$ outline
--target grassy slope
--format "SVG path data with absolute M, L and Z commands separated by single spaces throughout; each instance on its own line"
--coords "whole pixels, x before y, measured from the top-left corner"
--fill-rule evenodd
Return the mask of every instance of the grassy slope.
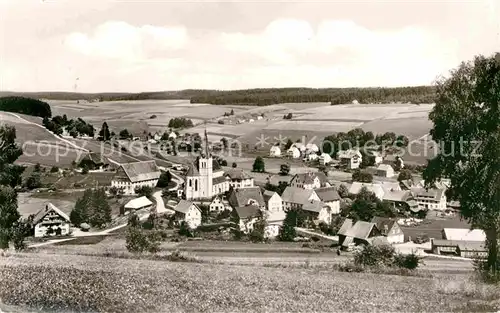
M 212 265 L 188 263 L 174 263 L 158 261 L 115 259 L 66 255 L 20 254 L 0 259 L 0 297 L 6 304 L 19 304 L 54 309 L 59 308 L 81 311 L 132 312 L 190 312 L 295 311 L 449 311 L 468 308 L 477 311 L 480 307 L 471 305 L 474 298 L 491 298 L 491 290 L 479 292 L 474 288 L 464 286 L 465 276 L 448 276 L 425 278 L 346 273 L 306 269 L 259 268 L 242 266 Z

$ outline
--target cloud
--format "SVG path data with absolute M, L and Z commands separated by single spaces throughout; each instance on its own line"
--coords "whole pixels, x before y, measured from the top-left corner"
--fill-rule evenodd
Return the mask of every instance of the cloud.
M 137 27 L 122 21 L 112 21 L 99 25 L 91 35 L 79 32 L 72 33 L 66 37 L 65 44 L 74 51 L 90 56 L 113 58 L 119 59 L 125 61 L 136 61 L 148 59 L 152 55 L 156 55 L 185 47 L 189 41 L 187 30 L 183 27 L 162 27 L 147 25 Z

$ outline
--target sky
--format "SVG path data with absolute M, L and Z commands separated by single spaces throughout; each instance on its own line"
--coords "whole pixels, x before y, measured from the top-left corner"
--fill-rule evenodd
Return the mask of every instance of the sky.
M 127 0 L 0 0 L 0 91 L 134 92 L 191 89 L 232 89 L 286 87 L 351 87 L 428 85 L 460 64 L 478 54 L 490 55 L 500 50 L 500 0 L 404 1 L 389 0 L 299 1 L 193 1 Z

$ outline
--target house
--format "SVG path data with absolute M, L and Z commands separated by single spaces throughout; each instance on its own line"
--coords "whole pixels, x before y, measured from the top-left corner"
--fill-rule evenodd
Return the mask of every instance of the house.
M 347 248 L 352 245 L 370 245 L 372 239 L 381 235 L 381 233 L 377 227 L 375 223 L 368 222 L 364 221 L 357 221 L 354 225 L 351 219 L 345 219 L 338 233 L 339 237 L 339 243 L 343 248 Z
M 374 157 L 374 161 L 375 165 L 381 164 L 382 163 L 384 159 L 382 154 L 380 152 L 376 151 L 372 151 L 370 152 L 373 157 Z
M 261 192 L 260 187 L 249 187 L 247 188 L 243 188 L 233 189 L 228 199 L 229 203 L 233 208 L 242 207 L 250 205 L 255 205 L 260 208 L 265 209 L 265 201 L 263 197 Z
M 175 218 L 177 222 L 186 222 L 189 227 L 193 229 L 201 225 L 201 220 L 202 220 L 200 208 L 194 203 L 186 200 L 181 200 L 174 209 L 175 213 Z
M 152 144 L 156 144 L 159 142 L 156 140 L 151 138 L 151 139 L 148 140 L 148 143 Z
M 239 229 L 245 233 L 250 233 L 254 228 L 254 224 L 258 221 L 260 217 L 263 217 L 261 209 L 258 205 L 251 204 L 233 208 L 235 212 L 239 219 Z
M 284 209 L 287 211 L 291 209 L 302 209 L 303 205 L 309 203 L 314 200 L 315 201 L 321 201 L 320 199 L 314 190 L 288 186 L 284 191 L 281 197 L 282 197 Z
M 122 189 L 125 195 L 131 195 L 135 194 L 135 189 L 140 187 L 147 186 L 152 188 L 156 187 L 159 178 L 161 173 L 156 164 L 155 161 L 139 161 L 141 162 L 126 163 L 121 165 L 112 179 L 111 187 Z
M 391 189 L 384 192 L 384 195 L 382 200 L 386 201 L 392 204 L 393 208 L 400 210 L 403 210 L 410 209 L 410 206 L 409 201 L 412 199 L 411 192 L 406 190 L 395 190 Z
M 298 149 L 301 153 L 305 153 L 306 151 L 306 147 L 303 143 L 299 142 L 295 142 L 297 143 L 293 143 L 291 147 L 294 147 Z
M 486 235 L 484 231 L 480 229 L 474 229 L 472 230 L 464 228 L 443 228 L 442 233 L 443 239 L 448 240 L 457 241 L 486 242 Z
M 346 167 L 349 169 L 358 169 L 362 161 L 362 156 L 359 150 L 349 149 L 350 150 L 346 150 L 340 151 L 338 152 L 337 157 L 340 161 L 341 165 Z
M 310 220 L 314 220 L 328 224 L 331 224 L 332 220 L 332 215 L 333 213 L 331 208 L 323 202 L 314 199 L 304 203 L 301 208 L 308 216 Z
M 277 145 L 270 147 L 270 157 L 280 157 L 281 155 L 281 150 L 279 146 Z
M 160 141 L 162 137 L 162 134 L 159 132 L 155 132 L 154 136 L 153 134 L 153 139 L 156 141 Z
M 234 188 L 239 188 L 254 187 L 254 179 L 245 172 L 243 170 L 237 169 L 230 169 L 225 172 L 224 175 L 229 182 L 229 185 L 233 187 Z
M 315 144 L 311 143 L 307 143 L 309 144 L 306 144 L 305 149 L 306 154 L 317 154 L 319 151 L 319 147 Z
M 395 173 L 394 174 L 394 170 L 391 165 L 387 164 L 380 164 L 377 168 L 377 176 L 379 176 L 389 178 L 394 177 Z
M 80 168 L 81 167 L 85 167 L 90 170 L 103 170 L 109 167 L 110 164 L 109 159 L 104 156 L 100 153 L 92 152 L 90 152 L 84 156 L 79 163 Z
M 447 207 L 447 202 L 445 192 L 445 190 L 441 189 L 435 189 L 415 188 L 411 188 L 411 192 L 414 198 L 417 202 L 420 208 L 428 210 L 432 210 L 445 211 Z
M 323 188 L 318 188 L 314 190 L 317 195 L 319 198 L 324 204 L 330 208 L 331 214 L 340 214 L 340 202 L 341 198 L 338 193 L 335 187 L 321 187 Z
M 349 189 L 349 194 L 352 194 L 357 195 L 361 190 L 364 187 L 369 191 L 374 193 L 380 200 L 383 200 L 384 194 L 385 194 L 383 189 L 381 185 L 380 184 L 372 183 L 353 182 Z
M 294 175 L 290 182 L 290 186 L 299 188 L 308 189 L 313 189 L 323 187 L 329 185 L 327 178 L 325 174 L 321 172 L 308 172 L 306 173 L 301 173 Z
M 143 196 L 138 198 L 131 200 L 124 205 L 124 209 L 127 211 L 133 211 L 143 209 L 152 208 L 153 204 L 147 197 Z
M 209 211 L 212 212 L 221 212 L 225 210 L 226 208 L 226 207 L 221 197 L 219 196 L 215 196 L 209 206 Z
M 373 217 L 370 223 L 374 223 L 380 231 L 382 236 L 385 236 L 389 244 L 398 243 L 404 243 L 404 234 L 402 230 L 395 219 L 379 217 Z
M 319 160 L 320 164 L 325 165 L 326 165 L 332 162 L 332 159 L 330 155 L 326 153 L 322 153 L 319 157 Z
M 319 156 L 315 153 L 310 153 L 309 155 L 308 153 L 304 159 L 304 161 L 310 161 L 308 162 L 314 161 L 319 159 Z
M 470 241 L 462 241 L 464 242 L 459 242 L 457 245 L 457 253 L 460 257 L 477 259 L 475 258 L 482 258 L 484 259 L 488 257 L 488 250 L 484 242 Z
M 171 131 L 168 137 L 170 139 L 175 139 L 173 140 L 177 139 L 177 135 L 176 133 L 172 131 L 172 133 Z
M 262 120 L 263 118 L 260 114 L 258 117 L 257 115 L 257 120 Z
M 34 237 L 38 238 L 43 237 L 57 235 L 68 235 L 70 232 L 70 219 L 67 214 L 66 214 L 52 204 L 52 203 L 48 203 L 35 214 L 33 219 L 34 231 Z
M 265 203 L 266 208 L 268 212 L 284 212 L 282 199 L 279 195 L 279 194 L 273 191 L 265 190 L 263 196 Z
M 291 158 L 296 159 L 300 158 L 301 154 L 300 150 L 297 148 L 293 146 L 291 146 L 287 151 L 287 156 Z

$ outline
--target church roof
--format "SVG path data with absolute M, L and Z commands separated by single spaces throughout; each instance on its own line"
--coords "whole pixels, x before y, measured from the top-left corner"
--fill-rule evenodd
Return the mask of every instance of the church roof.
M 197 166 L 196 166 L 193 164 L 192 163 L 189 167 L 188 171 L 186 175 L 186 176 L 191 177 L 198 176 L 200 175 L 198 170 Z

